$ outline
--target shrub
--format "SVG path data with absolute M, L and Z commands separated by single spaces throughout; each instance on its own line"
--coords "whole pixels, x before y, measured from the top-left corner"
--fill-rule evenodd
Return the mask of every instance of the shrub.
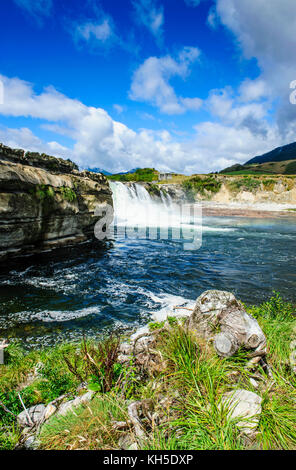
M 208 193 L 216 193 L 220 190 L 222 183 L 215 178 L 210 176 L 204 178 L 198 177 L 200 176 L 195 176 L 183 182 L 182 186 L 185 191 L 188 200 L 193 201 L 195 200 L 195 195 L 198 193 L 204 196 Z
M 255 179 L 248 176 L 244 178 L 237 180 L 229 182 L 228 184 L 231 190 L 235 192 L 240 191 L 249 191 L 251 192 L 259 188 L 260 188 L 261 184 L 260 180 Z

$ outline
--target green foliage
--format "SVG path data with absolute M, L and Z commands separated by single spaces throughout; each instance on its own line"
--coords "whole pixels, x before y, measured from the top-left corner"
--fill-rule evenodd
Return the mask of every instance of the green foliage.
M 295 390 L 277 387 L 271 396 L 266 393 L 263 400 L 262 411 L 259 424 L 260 438 L 264 450 L 268 450 L 285 449 L 283 450 L 295 449 L 296 441 L 296 433 L 295 420 L 296 416 L 295 407 L 295 403 L 296 395 Z
M 254 306 L 248 308 L 249 313 L 258 319 L 260 318 L 262 319 L 275 320 L 279 322 L 284 321 L 290 322 L 295 320 L 296 309 L 292 304 L 283 300 L 279 293 L 273 291 L 273 294 L 269 301 L 265 302 L 259 306 Z
M 64 360 L 67 365 L 69 371 L 81 382 L 90 382 L 90 389 L 104 393 L 109 392 L 116 383 L 121 373 L 121 365 L 116 362 L 119 354 L 119 347 L 120 343 L 119 338 L 115 338 L 111 336 L 98 344 L 88 343 L 84 339 L 81 345 L 81 349 L 77 351 L 73 359 L 69 358 L 64 355 Z
M 0 431 L 0 450 L 13 450 L 17 444 L 20 438 L 20 432 L 14 424 L 10 425 L 12 426 L 1 426 Z
M 155 184 L 151 184 L 146 188 L 149 193 L 156 196 L 160 197 L 161 195 L 161 189 L 159 185 Z M 164 192 L 166 191 L 162 189 L 162 192 Z
M 208 176 L 203 178 L 196 176 L 182 182 L 182 186 L 186 194 L 188 200 L 193 202 L 195 199 L 195 195 L 198 193 L 204 196 L 208 193 L 212 194 L 216 193 L 220 190 L 222 183 L 214 177 Z
M 41 201 L 48 202 L 53 199 L 54 199 L 56 193 L 52 186 L 47 185 L 43 184 L 39 184 L 41 185 L 37 185 L 32 189 L 28 192 Z M 63 186 L 59 188 L 58 187 L 58 192 L 62 195 L 63 199 L 64 199 L 70 202 L 74 201 L 77 197 L 77 196 L 74 190 L 68 187 L 64 186 Z
M 112 181 L 117 181 L 126 182 L 130 181 L 137 182 L 151 182 L 158 179 L 158 173 L 155 169 L 151 168 L 145 168 L 141 169 L 137 169 L 134 173 L 119 174 L 109 175 L 106 177 Z
M 74 192 L 71 188 L 64 186 L 63 186 L 59 188 L 60 193 L 64 199 L 70 202 L 72 202 L 77 199 L 77 194 L 76 196 L 75 190 Z
M 7 363 L 0 367 L 0 400 L 16 415 L 22 410 L 16 391 L 18 387 L 27 407 L 40 403 L 46 403 L 65 393 L 74 395 L 78 384 L 87 381 L 89 389 L 98 393 L 90 404 L 77 408 L 74 413 L 52 418 L 43 427 L 41 437 L 41 447 L 48 449 L 116 449 L 121 432 L 112 427 L 112 421 L 124 421 L 128 420 L 126 408 L 130 401 L 152 398 L 156 402 L 164 395 L 169 401 L 168 407 L 162 406 L 161 411 L 167 418 L 154 427 L 148 439 L 140 444 L 142 449 L 181 450 L 198 450 L 242 449 L 246 448 L 235 419 L 230 419 L 228 411 L 221 403 L 223 393 L 236 388 L 250 389 L 263 397 L 256 446 L 262 449 L 293 449 L 296 445 L 295 417 L 296 379 L 290 363 L 291 343 L 295 336 L 295 306 L 284 301 L 278 293 L 274 293 L 270 300 L 258 306 L 246 307 L 248 312 L 257 319 L 267 338 L 268 362 L 273 378 L 269 378 L 260 365 L 258 369 L 262 378 L 257 389 L 249 382 L 254 372 L 248 367 L 249 351 L 242 348 L 232 357 L 223 359 L 217 356 L 211 343 L 196 337 L 172 315 L 163 322 L 154 322 L 149 325 L 151 331 L 155 332 L 156 341 L 153 345 L 153 358 L 160 357 L 163 368 L 148 374 L 141 373 L 135 357 L 123 365 L 118 362 L 119 340 L 113 337 L 104 340 L 98 344 L 85 340 L 80 344 L 67 344 L 40 351 L 25 352 L 17 345 L 9 345 L 6 356 Z M 0 449 L 13 449 L 19 437 L 19 431 L 15 426 L 14 418 L 0 407 Z M 34 370 L 38 364 L 38 377 L 25 386 L 19 386 Z
M 284 174 L 291 175 L 295 175 L 296 173 L 296 161 L 294 161 L 290 163 L 286 166 L 284 173 Z
M 112 421 L 123 421 L 127 419 L 126 405 L 120 397 L 111 395 L 97 396 L 88 406 L 81 406 L 75 409 L 75 414 L 69 413 L 65 416 L 59 416 L 51 418 L 44 426 L 40 435 L 41 449 L 54 450 L 71 450 L 80 449 L 85 450 L 108 449 L 116 449 L 118 441 L 121 433 L 112 429 Z
M 51 186 L 43 184 L 39 184 L 41 185 L 36 185 L 34 188 L 29 191 L 30 193 L 31 194 L 39 200 L 42 201 L 53 199 L 55 197 L 55 193 L 54 190 Z
M 165 321 L 161 321 L 163 322 L 151 322 L 148 324 L 150 331 L 155 331 L 159 329 L 163 328 L 164 324 L 165 326 Z
M 171 327 L 176 326 L 178 323 L 178 319 L 176 317 L 172 316 L 168 316 L 167 319 L 168 322 Z
M 262 182 L 264 189 L 267 190 L 272 191 L 274 187 L 275 184 L 277 183 L 275 179 L 263 179 Z
M 240 191 L 254 191 L 260 188 L 261 184 L 261 181 L 250 177 L 240 179 L 229 182 L 228 185 L 231 190 L 235 192 Z

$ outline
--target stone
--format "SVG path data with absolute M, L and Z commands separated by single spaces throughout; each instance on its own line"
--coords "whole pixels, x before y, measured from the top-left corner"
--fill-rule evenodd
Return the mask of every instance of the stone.
M 222 403 L 228 410 L 228 417 L 232 419 L 240 419 L 242 420 L 237 422 L 237 426 L 250 440 L 256 436 L 256 431 L 262 409 L 261 407 L 262 399 L 260 396 L 253 392 L 242 389 L 237 390 L 225 393 L 222 397 Z
M 258 389 L 259 385 L 257 381 L 255 379 L 251 378 L 250 377 L 250 381 L 251 385 L 255 388 Z
M 135 442 L 133 442 L 128 448 L 128 450 L 136 450 L 134 451 L 138 450 L 138 444 Z
M 188 325 L 189 329 L 197 331 L 199 335 L 206 337 L 210 336 L 213 331 L 213 327 L 217 322 L 217 317 L 223 310 L 234 306 L 238 307 L 239 304 L 234 295 L 230 292 L 214 290 L 209 290 L 200 295 L 197 300 L 192 314 L 189 319 Z
M 70 411 L 74 412 L 74 409 L 81 405 L 89 403 L 93 397 L 94 393 L 95 392 L 89 391 L 83 395 L 74 399 L 69 401 L 62 404 L 57 412 L 57 415 L 61 415 L 64 416 Z
M 187 324 L 189 329 L 193 330 L 197 335 L 207 339 L 213 340 L 216 351 L 221 357 L 230 357 L 236 353 L 240 346 L 252 350 L 254 355 L 263 357 L 266 353 L 266 338 L 256 319 L 247 313 L 242 305 L 231 292 L 213 290 L 204 292 L 197 300 L 192 314 Z
M 43 421 L 45 421 L 49 419 L 57 410 L 56 406 L 55 406 L 52 404 L 48 404 L 45 409 L 44 412 L 43 417 Z
M 25 411 L 21 412 L 17 417 L 17 421 L 20 426 L 24 428 L 27 427 L 32 427 L 39 424 L 42 421 L 44 413 L 47 407 L 43 404 L 39 404 L 29 408 Z
M 24 441 L 23 446 L 23 448 L 27 450 L 37 450 L 40 444 L 40 440 L 39 442 L 35 435 L 29 437 Z
M 118 445 L 120 449 L 125 450 L 137 450 L 137 445 L 134 440 L 134 438 L 132 435 L 128 434 L 125 434 L 119 438 Z M 136 449 L 135 447 L 136 445 Z M 134 448 L 131 448 L 132 447 Z

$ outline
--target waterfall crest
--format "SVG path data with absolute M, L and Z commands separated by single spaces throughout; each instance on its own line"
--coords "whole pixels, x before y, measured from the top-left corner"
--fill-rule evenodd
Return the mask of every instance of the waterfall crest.
M 113 233 L 115 238 L 142 238 L 154 240 L 166 240 L 187 241 L 184 245 L 184 249 L 197 249 L 201 246 L 202 232 L 201 207 L 195 204 L 175 204 L 165 191 L 161 191 L 159 201 L 152 198 L 144 186 L 136 183 L 126 184 L 119 182 L 111 182 L 111 187 L 113 194 L 114 212 Z
M 125 224 L 129 226 L 154 227 L 180 225 L 180 218 L 178 214 L 178 206 L 172 202 L 172 200 L 165 191 L 160 191 L 160 198 L 159 202 L 155 201 L 143 185 L 135 183 L 127 185 L 120 182 L 112 182 L 110 183 L 113 194 L 115 224 L 120 225 Z

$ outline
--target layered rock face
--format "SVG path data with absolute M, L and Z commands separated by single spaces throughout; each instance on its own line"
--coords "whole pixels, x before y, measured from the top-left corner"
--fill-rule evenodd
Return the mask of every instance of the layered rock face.
M 94 225 L 102 217 L 95 215 L 96 208 L 107 204 L 113 205 L 111 189 L 105 176 L 86 171 L 79 172 L 77 167 L 73 162 L 41 154 L 12 149 L 0 144 L 0 261 L 15 256 L 47 250 L 65 245 L 70 245 L 89 240 L 94 238 Z

